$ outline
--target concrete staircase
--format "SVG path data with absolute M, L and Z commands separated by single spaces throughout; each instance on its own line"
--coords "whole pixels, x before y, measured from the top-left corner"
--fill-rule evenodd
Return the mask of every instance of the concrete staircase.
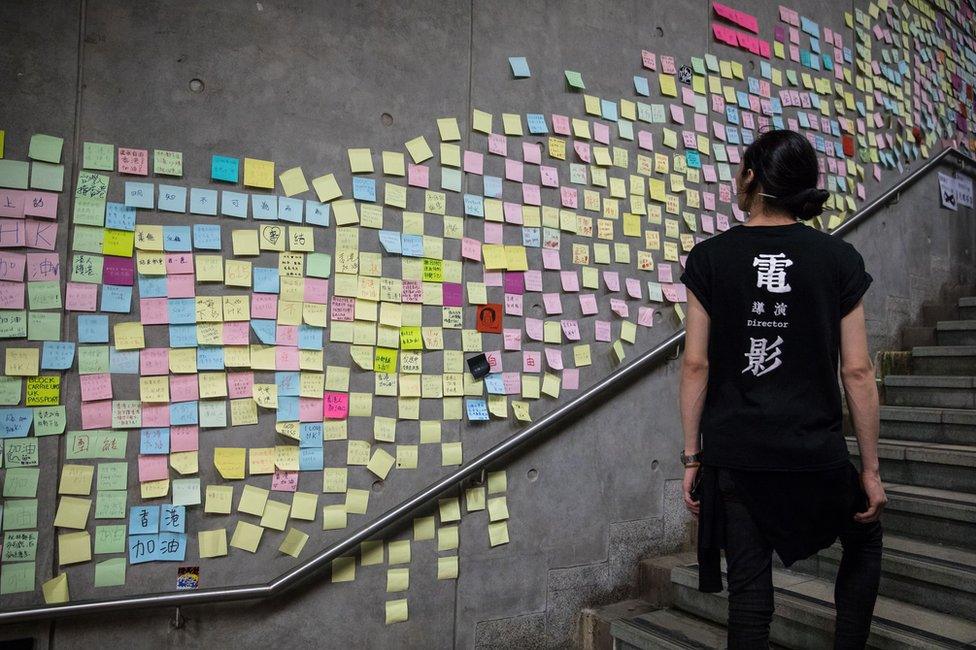
M 882 379 L 880 463 L 889 501 L 882 520 L 886 534 L 882 581 L 868 646 L 878 648 L 976 648 L 976 297 L 964 297 L 952 306 L 931 306 L 923 309 L 923 319 L 935 325 L 908 328 L 902 337 L 908 352 L 890 366 L 892 373 Z M 681 554 L 645 559 L 640 566 L 639 598 L 583 612 L 582 646 L 618 649 L 726 648 L 727 593 L 707 594 L 698 591 L 698 568 L 693 550 Z M 834 616 L 833 582 L 841 555 L 840 543 L 785 570 L 774 554 L 774 583 L 776 608 L 771 630 L 773 648 L 831 648 Z M 855 436 L 848 436 L 848 446 L 856 462 L 858 453 Z

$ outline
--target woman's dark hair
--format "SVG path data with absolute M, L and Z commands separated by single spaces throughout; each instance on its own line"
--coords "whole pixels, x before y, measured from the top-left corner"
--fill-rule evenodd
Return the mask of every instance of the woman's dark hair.
M 761 193 L 765 206 L 785 211 L 801 220 L 811 219 L 823 212 L 823 204 L 830 195 L 827 191 L 816 188 L 819 172 L 817 156 L 814 149 L 807 139 L 794 131 L 784 130 L 769 130 L 758 137 L 745 151 L 743 158 L 744 168 L 753 170 L 754 178 L 748 187 L 742 187 L 740 191 Z

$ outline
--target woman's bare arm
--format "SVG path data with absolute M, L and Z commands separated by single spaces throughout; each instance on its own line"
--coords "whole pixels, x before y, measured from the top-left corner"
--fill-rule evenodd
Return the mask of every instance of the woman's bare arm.
M 687 455 L 700 451 L 699 425 L 706 395 L 708 378 L 708 359 L 707 355 L 710 320 L 708 313 L 690 290 L 687 304 L 688 312 L 685 321 L 685 346 L 682 361 L 679 397 L 682 425 L 684 436 L 684 450 Z M 690 492 L 699 468 L 695 466 L 685 469 L 683 481 L 684 502 L 691 513 L 697 517 L 699 513 L 700 503 L 692 499 Z

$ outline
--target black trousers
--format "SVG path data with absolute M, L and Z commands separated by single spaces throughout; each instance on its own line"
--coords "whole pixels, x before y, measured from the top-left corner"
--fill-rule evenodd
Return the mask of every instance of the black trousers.
M 772 549 L 746 508 L 736 496 L 731 476 L 727 471 L 719 470 L 718 483 L 726 514 L 726 553 L 729 602 L 728 623 L 728 650 L 768 648 L 769 628 L 774 609 L 772 577 Z M 840 535 L 843 553 L 835 584 L 836 625 L 834 649 L 860 649 L 865 648 L 880 581 L 883 531 L 879 521 L 863 525 L 851 519 Z

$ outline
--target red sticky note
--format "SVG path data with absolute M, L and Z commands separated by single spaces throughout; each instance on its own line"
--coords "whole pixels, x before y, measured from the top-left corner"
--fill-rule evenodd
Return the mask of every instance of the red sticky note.
M 349 397 L 347 393 L 335 392 L 325 392 L 323 402 L 323 415 L 325 419 L 339 420 L 344 419 L 348 416 L 348 403 Z

